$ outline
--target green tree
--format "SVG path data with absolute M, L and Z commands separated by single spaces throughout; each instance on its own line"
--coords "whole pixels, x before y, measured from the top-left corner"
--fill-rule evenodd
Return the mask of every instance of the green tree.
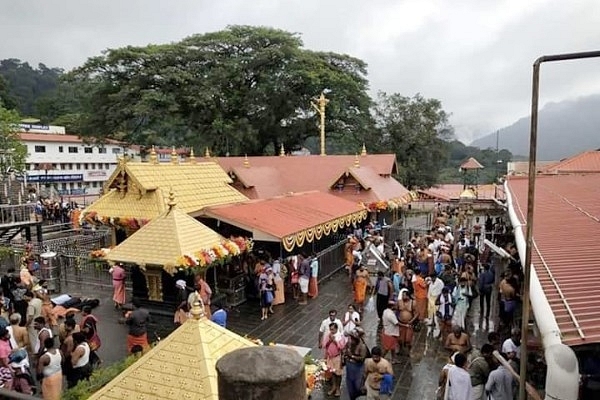
M 277 150 L 282 143 L 288 149 L 299 148 L 309 137 L 318 136 L 317 118 L 309 102 L 324 89 L 330 89 L 327 119 L 328 140 L 356 150 L 365 139 L 364 134 L 372 124 L 369 112 L 371 101 L 367 93 L 366 63 L 350 56 L 304 49 L 298 35 L 267 27 L 232 26 L 222 31 L 192 36 L 177 43 L 107 50 L 103 55 L 89 59 L 83 66 L 71 72 L 69 78 L 77 85 L 88 85 L 81 121 L 82 134 L 123 139 L 128 142 L 142 144 L 192 145 L 200 148 L 209 147 L 218 154 L 264 154 L 267 149 Z
M 18 126 L 20 119 L 18 113 L 13 110 L 8 110 L 0 105 L 0 173 L 2 177 L 6 177 L 11 170 L 17 173 L 22 173 L 25 169 L 25 162 L 27 154 L 27 147 L 20 140 L 18 133 Z
M 378 96 L 378 100 L 374 110 L 375 121 L 380 135 L 379 140 L 380 148 L 387 151 L 393 151 L 397 156 L 398 163 L 400 167 L 399 178 L 408 188 L 433 186 L 437 181 L 439 171 L 444 164 L 448 153 L 447 140 L 453 136 L 453 130 L 448 121 L 448 115 L 442 108 L 441 102 L 436 99 L 427 99 L 419 94 L 412 97 L 408 97 L 397 94 L 388 94 L 381 92 Z

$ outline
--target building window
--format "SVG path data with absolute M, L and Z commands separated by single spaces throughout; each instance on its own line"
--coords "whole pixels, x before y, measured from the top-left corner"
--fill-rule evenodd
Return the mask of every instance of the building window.
M 62 190 L 66 190 L 67 189 L 67 185 L 66 183 L 62 183 L 61 186 Z
M 79 163 L 76 164 L 76 169 L 79 170 L 81 169 L 81 164 Z
M 119 148 L 113 148 L 112 151 L 113 154 L 119 154 L 121 153 L 121 149 Z
M 105 169 L 108 169 L 106 170 L 110 169 L 110 164 L 109 163 L 105 163 Z
M 98 165 L 98 169 L 102 170 L 104 165 L 105 164 L 99 163 Z
M 91 147 L 85 147 L 84 149 L 84 153 L 88 154 L 92 154 L 93 152 L 93 148 Z
M 83 169 L 86 170 L 87 170 L 89 166 L 88 167 L 88 163 L 84 163 L 83 165 Z
M 68 169 L 71 170 L 73 169 L 73 164 L 71 163 L 68 164 Z
M 78 153 L 78 148 L 74 146 L 69 146 L 68 149 L 68 153 Z
M 58 149 L 59 153 L 63 153 L 64 149 L 64 148 L 63 146 L 59 146 Z
M 98 153 L 101 154 L 105 154 L 107 153 L 107 149 L 105 147 L 102 147 L 98 148 Z
M 96 165 L 95 163 L 91 163 L 90 165 L 92 170 L 94 170 Z
M 42 145 L 37 145 L 34 147 L 34 151 L 37 153 L 45 153 L 46 151 L 46 146 Z
M 57 164 L 52 164 L 52 168 L 53 170 L 57 170 L 58 168 Z

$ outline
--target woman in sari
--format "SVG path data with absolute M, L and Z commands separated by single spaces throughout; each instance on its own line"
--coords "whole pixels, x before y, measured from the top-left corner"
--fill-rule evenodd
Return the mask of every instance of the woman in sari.
M 311 273 L 309 281 L 308 296 L 314 299 L 318 296 L 318 284 L 319 262 L 317 256 L 313 253 L 310 263 L 310 269 Z
M 361 265 L 355 275 L 354 284 L 354 302 L 356 303 L 359 313 L 362 313 L 364 305 L 366 298 L 366 294 L 368 285 L 369 275 L 368 271 L 365 269 L 364 265 Z
M 272 305 L 277 305 L 285 303 L 284 282 L 282 276 L 282 272 L 281 261 L 277 258 L 273 263 L 272 268 L 274 279 L 275 290 Z
M 113 295 L 113 299 L 115 308 L 120 309 L 125 302 L 126 298 L 125 289 L 125 271 L 120 263 L 115 265 L 108 271 L 112 274 Z

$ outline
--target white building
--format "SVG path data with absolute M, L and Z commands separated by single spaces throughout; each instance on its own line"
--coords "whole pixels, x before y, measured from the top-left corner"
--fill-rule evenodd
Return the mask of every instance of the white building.
M 138 156 L 134 150 L 128 149 L 118 142 L 110 141 L 101 145 L 94 145 L 86 144 L 79 136 L 66 134 L 64 127 L 31 125 L 21 124 L 20 138 L 27 147 L 26 172 L 26 177 L 21 179 L 28 185 L 37 186 L 52 186 L 61 195 L 66 196 L 70 195 L 99 194 L 104 183 L 116 168 L 118 155 Z

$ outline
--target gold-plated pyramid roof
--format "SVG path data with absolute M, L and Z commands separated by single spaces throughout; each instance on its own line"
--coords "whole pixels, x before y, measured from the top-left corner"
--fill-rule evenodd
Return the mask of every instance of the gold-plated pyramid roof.
M 191 254 L 201 250 L 207 250 L 223 242 L 223 237 L 185 213 L 179 210 L 179 206 L 174 205 L 174 200 L 170 199 L 171 206 L 161 214 L 140 229 L 116 247 L 105 258 L 110 261 L 146 265 L 153 265 L 169 267 L 179 258 L 186 254 Z
M 94 212 L 100 217 L 132 217 L 149 220 L 159 215 L 165 208 L 165 199 L 171 189 L 177 194 L 178 206 L 181 211 L 194 216 L 200 215 L 203 208 L 211 206 L 235 203 L 247 200 L 246 197 L 230 186 L 232 180 L 219 165 L 214 162 L 189 163 L 185 164 L 131 162 L 120 163 L 104 186 L 106 194 L 85 209 L 83 215 Z
M 237 349 L 257 346 L 252 342 L 202 317 L 200 320 L 190 319 L 159 343 L 154 348 L 101 389 L 89 398 L 93 400 L 133 399 L 156 400 L 160 399 L 189 400 L 218 400 L 218 389 L 216 367 L 217 360 L 226 354 Z

